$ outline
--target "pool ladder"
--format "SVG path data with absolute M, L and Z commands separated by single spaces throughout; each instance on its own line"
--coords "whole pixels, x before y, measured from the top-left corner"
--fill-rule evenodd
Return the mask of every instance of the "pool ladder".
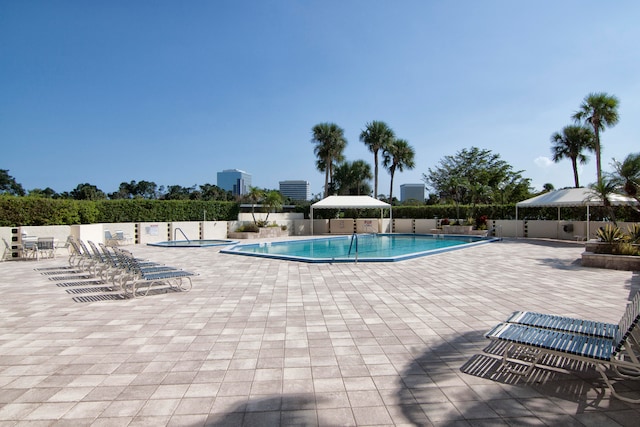
M 355 243 L 355 261 L 357 264 L 358 260 L 358 237 L 357 233 L 353 233 L 352 237 L 351 235 L 351 240 L 349 249 L 348 254 L 348 258 L 351 254 L 352 249 L 354 246 L 354 241 Z
M 174 229 L 174 241 L 177 240 L 176 237 L 178 230 L 182 234 L 189 244 L 191 243 L 191 241 L 186 235 L 180 227 Z

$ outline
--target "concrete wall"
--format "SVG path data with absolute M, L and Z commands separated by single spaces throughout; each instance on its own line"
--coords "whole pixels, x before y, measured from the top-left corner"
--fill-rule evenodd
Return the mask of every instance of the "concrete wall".
M 433 219 L 415 219 L 414 221 L 415 229 L 415 233 L 420 234 L 430 234 L 437 226 L 437 220 Z
M 227 239 L 227 221 L 208 221 L 201 224 L 202 236 L 203 239 Z
M 413 233 L 414 231 L 414 220 L 412 219 L 393 219 L 394 223 L 393 230 L 396 233 Z
M 329 224 L 329 234 L 338 234 L 342 235 L 346 234 L 349 235 L 354 233 L 355 229 L 355 224 L 354 219 L 346 218 L 340 219 L 330 219 Z M 315 233 L 315 229 L 314 227 L 314 235 Z
M 269 223 L 274 222 L 281 226 L 283 221 L 289 221 L 301 219 L 304 219 L 304 213 L 268 213 L 268 219 Z M 242 221 L 253 222 L 253 217 L 250 212 L 248 213 L 238 213 L 238 221 Z M 266 213 L 256 211 L 255 216 L 256 220 L 265 220 L 267 217 Z
M 169 233 L 166 240 L 201 240 L 201 222 L 170 222 L 169 225 Z
M 179 227 L 191 240 L 200 239 L 225 239 L 230 231 L 234 231 L 245 222 L 237 221 L 203 221 L 167 223 L 163 222 L 96 224 L 87 224 L 67 226 L 46 226 L 0 227 L 0 237 L 4 239 L 9 246 L 20 244 L 22 232 L 29 236 L 42 237 L 53 237 L 62 245 L 70 234 L 82 240 L 91 240 L 97 243 L 105 242 L 104 233 L 107 229 L 113 234 L 119 230 L 132 238 L 132 243 L 143 244 L 169 240 L 173 240 L 174 232 Z M 393 232 L 391 219 L 385 218 L 357 219 L 344 218 L 340 219 L 314 219 L 313 234 L 318 235 L 327 234 L 348 235 L 356 231 L 360 233 L 381 232 L 431 234 L 438 222 L 434 219 L 395 219 Z M 587 233 L 585 221 L 491 220 L 487 224 L 491 235 L 506 237 L 544 238 L 566 240 L 586 240 Z M 278 224 L 287 226 L 287 235 L 304 236 L 311 234 L 310 221 L 303 219 L 279 219 Z M 589 239 L 594 239 L 599 228 L 610 223 L 604 222 L 591 222 Z M 624 232 L 632 223 L 621 223 L 617 224 Z M 184 240 L 184 236 L 178 231 L 176 235 L 177 240 Z M 1 242 L 0 250 L 4 250 L 4 242 Z
M 380 233 L 381 224 L 379 219 L 356 219 L 356 233 Z
M 141 244 L 154 243 L 168 240 L 170 224 L 165 222 L 146 222 L 144 223 L 139 223 L 138 226 L 137 243 Z

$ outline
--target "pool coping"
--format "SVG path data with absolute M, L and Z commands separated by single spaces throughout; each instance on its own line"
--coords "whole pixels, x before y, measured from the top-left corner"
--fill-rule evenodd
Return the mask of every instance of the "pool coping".
M 450 247 L 434 249 L 389 257 L 349 258 L 313 258 L 291 255 L 271 254 L 244 252 L 239 252 L 236 248 L 245 246 L 276 245 L 289 242 L 300 242 L 320 240 L 349 239 L 351 235 L 329 236 L 320 237 L 315 239 L 287 240 L 272 242 L 248 243 L 238 243 L 226 249 L 221 249 L 219 253 L 280 260 L 309 263 L 343 263 L 374 262 L 381 263 L 402 261 L 471 247 L 501 240 L 496 237 L 482 237 L 471 235 L 449 234 L 425 234 L 403 233 L 380 233 L 377 235 L 386 236 L 422 236 L 429 237 L 438 236 L 443 239 L 449 239 L 459 237 L 478 239 L 476 241 Z

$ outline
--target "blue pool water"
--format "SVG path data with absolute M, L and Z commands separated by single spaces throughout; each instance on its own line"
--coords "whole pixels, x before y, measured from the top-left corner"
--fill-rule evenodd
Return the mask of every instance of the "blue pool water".
M 396 261 L 408 259 L 493 241 L 493 239 L 471 236 L 446 236 L 402 234 L 357 235 L 357 241 L 351 236 L 345 236 L 304 240 L 248 244 L 239 244 L 220 251 L 224 253 L 310 262 L 356 262 L 356 242 L 357 244 L 357 261 L 366 262 L 381 262 Z
M 168 247 L 199 247 L 222 246 L 237 243 L 237 241 L 227 240 L 211 240 L 183 240 L 165 241 L 153 243 L 148 243 L 149 246 Z

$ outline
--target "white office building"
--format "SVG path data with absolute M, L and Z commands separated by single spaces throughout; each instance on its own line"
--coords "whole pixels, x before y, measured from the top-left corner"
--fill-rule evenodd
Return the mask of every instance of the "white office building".
M 281 194 L 285 197 L 289 197 L 293 200 L 308 200 L 311 198 L 310 185 L 308 181 L 300 180 L 288 180 L 284 181 L 279 181 L 279 190 Z

